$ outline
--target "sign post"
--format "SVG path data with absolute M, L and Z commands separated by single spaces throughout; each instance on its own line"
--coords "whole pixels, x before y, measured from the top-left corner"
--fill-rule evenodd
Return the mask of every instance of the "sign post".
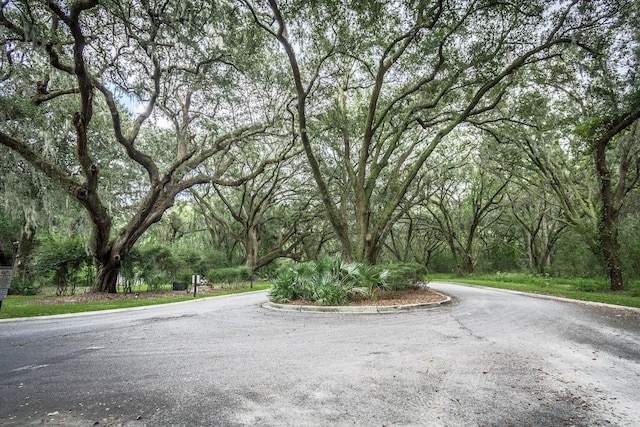
M 196 296 L 197 291 L 197 287 L 198 285 L 200 280 L 200 276 L 198 275 L 192 275 L 192 281 L 194 288 L 194 299 Z
M 10 267 L 0 267 L 0 310 L 2 305 L 2 301 L 7 297 L 9 287 L 10 287 L 12 268 Z

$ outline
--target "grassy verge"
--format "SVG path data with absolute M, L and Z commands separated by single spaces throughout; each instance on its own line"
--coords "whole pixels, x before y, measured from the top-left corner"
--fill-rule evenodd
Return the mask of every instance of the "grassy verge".
M 151 297 L 145 295 L 144 298 L 118 299 L 105 301 L 85 302 L 75 302 L 56 304 L 36 304 L 34 300 L 53 296 L 54 294 L 49 293 L 32 296 L 24 296 L 10 295 L 4 300 L 0 309 L 0 319 L 30 317 L 75 313 L 145 306 L 193 300 L 193 294 L 185 292 L 184 296 L 175 296 L 171 294 L 164 295 L 160 292 Z M 217 291 L 213 293 L 203 293 L 195 295 L 197 299 L 268 289 L 271 284 L 255 283 L 252 288 L 242 287 Z
M 608 289 L 608 282 L 603 278 L 561 278 L 529 275 L 516 273 L 497 273 L 499 274 L 484 275 L 462 276 L 439 274 L 431 274 L 426 278 L 430 281 L 447 281 L 473 285 L 477 285 L 564 297 L 579 300 L 605 303 L 633 307 L 640 307 L 640 280 L 626 282 L 626 290 L 613 292 Z

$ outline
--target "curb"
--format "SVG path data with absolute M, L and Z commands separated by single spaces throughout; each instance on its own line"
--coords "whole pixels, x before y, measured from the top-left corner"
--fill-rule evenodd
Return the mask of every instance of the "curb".
M 438 307 L 452 303 L 452 298 L 439 292 L 435 292 L 445 298 L 443 301 L 426 303 L 399 305 L 360 306 L 324 306 L 302 305 L 281 304 L 270 302 L 263 303 L 261 307 L 276 311 L 300 312 L 321 313 L 334 313 L 357 314 L 376 314 L 403 313 L 418 310 Z

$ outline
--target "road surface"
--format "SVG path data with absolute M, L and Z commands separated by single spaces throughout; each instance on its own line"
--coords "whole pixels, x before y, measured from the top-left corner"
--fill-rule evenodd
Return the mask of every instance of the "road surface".
M 547 299 L 497 290 L 433 282 L 430 287 L 456 297 L 452 305 L 400 314 L 346 314 L 277 312 L 262 308 L 266 292 L 206 299 L 142 309 L 0 323 L 0 426 L 165 426 L 545 426 L 640 426 L 640 312 Z

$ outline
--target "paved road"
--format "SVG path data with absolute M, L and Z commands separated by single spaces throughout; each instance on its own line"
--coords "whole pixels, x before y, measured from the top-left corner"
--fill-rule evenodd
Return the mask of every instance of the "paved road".
M 259 307 L 266 298 L 265 292 L 201 300 L 146 309 L 59 318 L 0 323 L 0 425 L 131 426 L 498 426 L 640 426 L 640 312 L 537 298 L 503 291 L 433 283 L 432 287 L 456 296 L 454 305 L 400 314 L 370 315 L 275 312 Z

